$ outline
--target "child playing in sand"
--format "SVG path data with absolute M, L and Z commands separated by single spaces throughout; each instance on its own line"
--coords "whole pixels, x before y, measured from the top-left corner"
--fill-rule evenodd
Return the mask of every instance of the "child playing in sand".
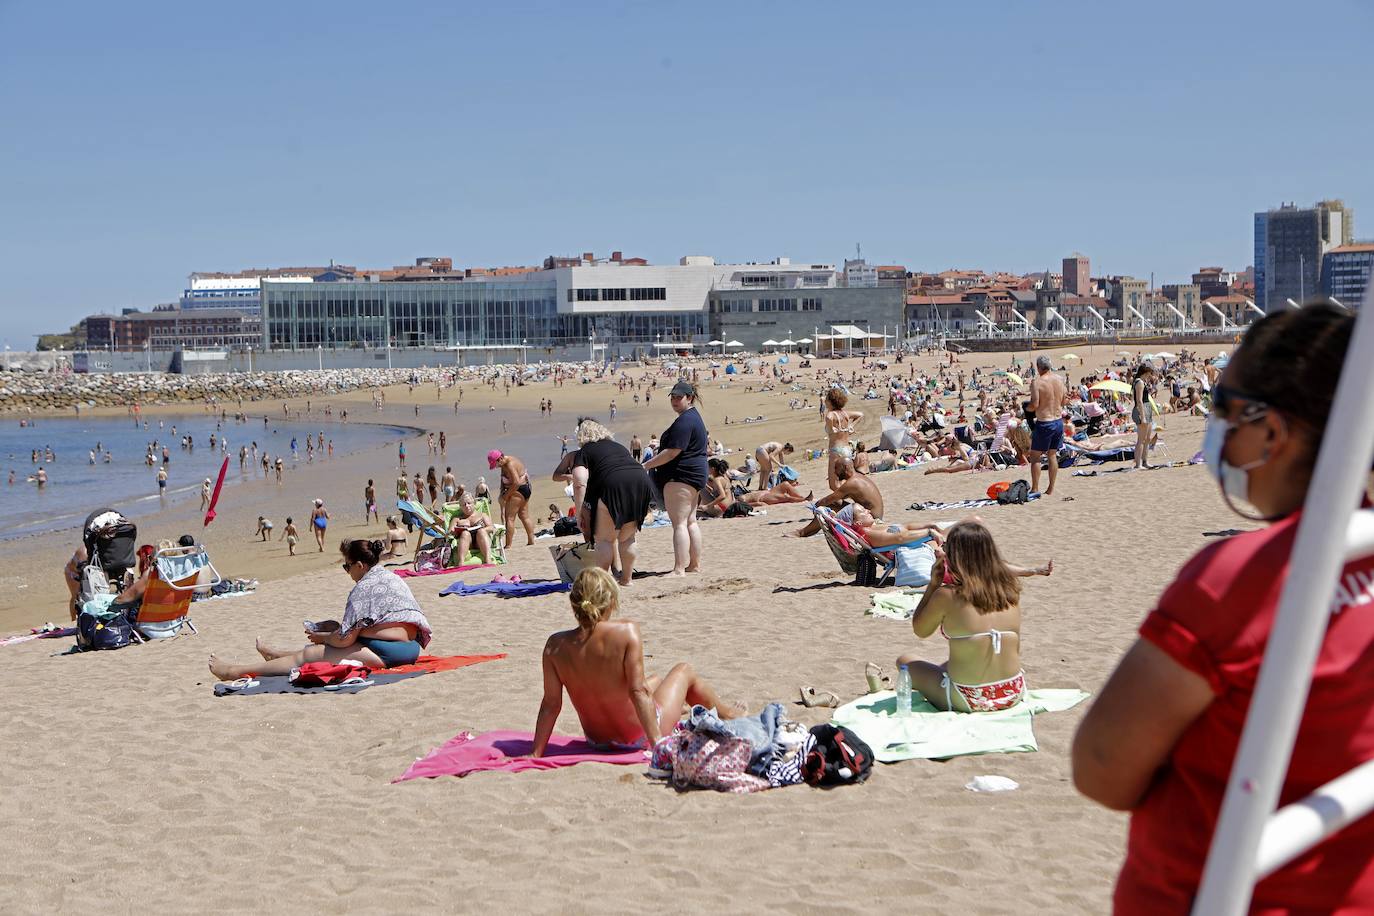
M 578 627 L 550 635 L 542 652 L 544 693 L 537 719 L 531 756 L 542 757 L 561 710 L 564 689 L 576 710 L 587 740 L 597 744 L 648 748 L 670 732 L 683 713 L 684 703 L 715 708 L 722 719 L 742 716 L 745 711 L 740 705 L 723 703 L 713 688 L 697 675 L 689 663 L 675 664 L 663 678 L 645 677 L 639 625 L 631 621 L 611 620 L 619 605 L 619 588 L 609 572 L 594 566 L 580 572 L 568 596 Z
M 294 548 L 297 543 L 299 538 L 298 531 L 294 525 L 292 517 L 287 517 L 285 527 L 281 537 L 285 539 L 288 545 L 288 556 L 295 556 Z
M 258 527 L 255 536 L 260 536 L 260 539 L 265 542 L 270 540 L 270 536 L 273 526 L 272 521 L 262 516 L 258 516 Z

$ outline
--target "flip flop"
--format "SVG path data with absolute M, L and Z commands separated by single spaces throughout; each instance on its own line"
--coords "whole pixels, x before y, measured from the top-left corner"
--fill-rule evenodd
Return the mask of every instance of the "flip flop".
M 802 704 L 808 708 L 822 707 L 827 708 L 834 708 L 841 705 L 839 697 L 831 691 L 819 691 L 813 686 L 801 686 L 799 690 Z
M 883 670 L 882 667 L 872 662 L 868 662 L 865 669 L 865 676 L 869 692 L 871 694 L 880 692 L 890 685 L 890 679 Z

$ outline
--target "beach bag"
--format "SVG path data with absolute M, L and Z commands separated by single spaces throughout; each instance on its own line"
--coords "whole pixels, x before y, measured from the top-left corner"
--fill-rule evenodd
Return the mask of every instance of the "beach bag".
M 779 482 L 785 481 L 790 482 L 796 482 L 799 478 L 798 474 L 791 466 L 783 465 L 776 473 L 776 480 Z
M 1011 487 L 1011 481 L 1000 481 L 989 486 L 986 492 L 988 499 L 998 499 L 1000 495 Z
M 854 585 L 865 587 L 876 587 L 878 583 L 878 571 L 876 561 L 872 553 L 865 549 L 857 557 Z
M 557 568 L 560 579 L 566 583 L 572 583 L 583 569 L 596 566 L 595 552 L 591 546 L 579 542 L 574 544 L 551 545 L 549 549 Z
M 295 687 L 308 688 L 341 685 L 352 680 L 365 680 L 371 672 L 371 669 L 355 661 L 345 660 L 339 663 L 323 661 L 310 662 L 293 669 L 289 676 L 289 682 Z
M 433 541 L 418 550 L 414 562 L 414 568 L 416 572 L 423 572 L 447 569 L 452 559 L 452 546 L 446 538 Z
M 1030 486 L 1026 480 L 1016 480 L 1007 489 L 996 496 L 998 505 L 1023 504 L 1029 500 Z
M 95 607 L 85 608 L 78 614 L 75 639 L 78 647 L 83 651 L 108 650 L 122 648 L 135 641 L 133 627 L 128 617 L 122 612 L 110 612 L 107 608 L 99 608 Z
M 895 552 L 896 560 L 895 585 L 902 587 L 923 587 L 929 584 L 931 571 L 935 561 L 934 549 L 927 543 L 916 546 L 899 547 Z
M 576 520 L 568 516 L 562 516 L 553 523 L 552 529 L 554 536 L 559 537 L 573 536 L 578 535 L 580 531 Z
M 108 595 L 111 591 L 110 583 L 98 559 L 93 557 L 92 561 L 82 569 L 78 601 L 82 605 L 101 595 Z
M 804 781 L 809 785 L 823 787 L 863 783 L 871 773 L 873 762 L 873 754 L 871 748 L 853 732 L 846 727 L 824 724 L 812 727 L 809 731 L 815 742 L 806 755 L 801 768 Z
M 721 518 L 730 518 L 747 517 L 752 514 L 752 510 L 748 504 L 741 500 L 733 503 L 722 513 Z
M 753 753 L 753 745 L 748 739 L 736 736 L 725 737 L 683 730 L 674 734 L 671 766 L 673 786 L 680 791 L 695 787 L 742 794 L 770 788 L 769 780 L 747 773 L 748 766 Z

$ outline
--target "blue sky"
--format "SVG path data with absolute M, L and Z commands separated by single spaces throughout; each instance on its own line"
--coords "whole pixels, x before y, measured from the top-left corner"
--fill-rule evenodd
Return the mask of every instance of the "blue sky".
M 1076 249 L 1092 257 L 1093 270 L 1178 281 L 1205 263 L 1240 269 L 1251 262 L 1253 210 L 1339 195 L 1356 210 L 1356 234 L 1374 237 L 1374 119 L 1371 114 L 1374 7 L 1360 0 L 1314 4 L 1041 2 L 484 4 L 278 3 L 0 3 L 0 337 L 17 350 L 91 312 L 172 301 L 190 271 L 335 261 L 375 268 L 441 254 L 464 266 L 533 263 L 550 253 L 619 250 L 663 263 L 691 253 L 731 260 L 842 260 L 860 242 L 868 259 L 919 268 L 1044 269 Z

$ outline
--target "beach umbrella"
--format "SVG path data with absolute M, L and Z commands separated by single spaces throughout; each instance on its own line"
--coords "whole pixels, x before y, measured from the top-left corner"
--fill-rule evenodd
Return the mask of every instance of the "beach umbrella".
M 1131 387 L 1123 382 L 1115 380 L 1105 380 L 1090 386 L 1090 391 L 1106 391 L 1116 393 L 1127 394 L 1131 393 Z
M 797 343 L 804 344 L 808 345 L 814 342 L 811 338 L 805 338 L 805 337 L 798 340 Z
M 777 347 L 779 342 L 769 339 L 762 342 L 761 346 L 766 347 Z
M 1167 359 L 1178 359 L 1177 355 L 1171 352 L 1161 351 L 1155 354 L 1156 357 Z
M 1006 373 L 1006 377 L 1013 382 L 1018 385 L 1024 384 L 1024 379 L 1016 373 L 1009 372 Z
M 1128 356 L 1132 355 L 1130 351 L 1126 351 L 1117 351 L 1117 355 L 1122 356 Z
M 1081 360 L 1081 357 L 1073 353 L 1067 353 L 1060 358 L 1067 360 Z
M 712 340 L 708 342 L 708 345 L 715 346 L 723 345 L 725 341 L 717 340 Z
M 730 347 L 741 347 L 744 345 L 742 343 L 736 340 L 731 340 L 726 343 L 725 346 Z
M 215 507 L 219 498 L 229 464 L 229 458 L 226 454 L 218 475 L 218 476 L 203 523 L 203 527 L 209 525 L 216 517 Z

